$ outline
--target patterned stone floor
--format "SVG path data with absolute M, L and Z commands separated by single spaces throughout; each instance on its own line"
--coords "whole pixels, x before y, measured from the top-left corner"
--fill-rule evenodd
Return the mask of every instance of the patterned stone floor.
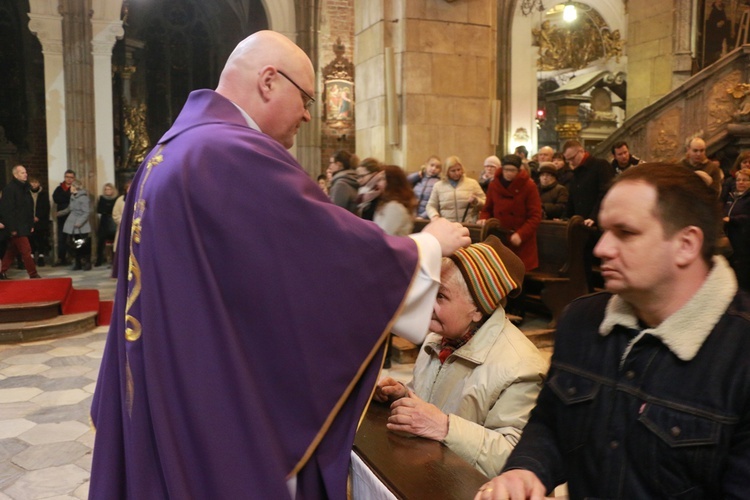
M 0 345 L 0 500 L 53 499 L 84 499 L 88 497 L 88 485 L 94 434 L 89 423 L 89 411 L 108 327 L 98 327 L 92 331 L 64 338 L 11 345 Z M 43 277 L 72 277 L 76 288 L 99 289 L 101 300 L 113 300 L 115 281 L 109 277 L 111 270 L 105 267 L 96 268 L 90 271 L 74 271 L 64 267 L 42 267 L 38 270 Z M 8 272 L 10 279 L 28 279 L 25 271 L 13 269 Z
M 63 338 L 12 345 L 0 345 L 0 500 L 12 499 L 17 500 L 47 499 L 56 500 L 88 498 L 89 480 L 94 434 L 89 421 L 89 411 L 105 342 L 108 327 L 98 327 L 92 331 Z M 43 277 L 72 276 L 75 288 L 98 288 L 103 300 L 112 300 L 116 281 L 109 277 L 110 269 L 96 268 L 88 272 L 46 267 L 39 270 Z M 394 364 L 389 373 L 399 380 L 409 381 L 413 364 Z M 11 270 L 8 276 L 12 279 L 28 279 L 25 271 Z M 523 329 L 543 327 L 543 319 L 523 325 Z

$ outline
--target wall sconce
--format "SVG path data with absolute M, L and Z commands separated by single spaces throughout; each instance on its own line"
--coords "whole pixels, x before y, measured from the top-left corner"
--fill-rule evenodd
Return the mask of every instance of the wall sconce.
M 545 9 L 542 0 L 522 0 L 520 7 L 521 11 L 524 16 L 529 16 L 533 11 L 537 10 L 542 13 Z

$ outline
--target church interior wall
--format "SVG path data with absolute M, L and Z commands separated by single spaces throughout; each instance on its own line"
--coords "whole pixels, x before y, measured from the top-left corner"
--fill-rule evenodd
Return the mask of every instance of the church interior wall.
M 320 126 L 320 165 L 305 166 L 315 176 L 325 172 L 328 166 L 328 160 L 336 151 L 342 149 L 352 152 L 356 152 L 356 137 L 353 121 L 351 125 L 335 124 L 328 121 L 325 112 L 325 86 L 323 69 L 335 60 L 334 45 L 340 41 L 344 49 L 343 57 L 351 63 L 354 59 L 354 0 L 323 0 L 320 19 L 319 40 L 318 44 L 320 57 L 316 73 L 320 98 L 318 106 Z M 360 96 L 360 89 L 356 84 L 354 88 L 355 116 L 357 120 L 360 109 L 357 102 Z
M 262 5 L 269 27 L 299 42 L 312 16 L 316 24 L 310 36 L 316 37 L 314 58 L 319 99 L 309 131 L 301 131 L 293 154 L 303 150 L 304 168 L 313 176 L 325 171 L 329 155 L 337 149 L 351 149 L 361 157 L 372 156 L 415 172 L 430 154 L 461 156 L 468 175 L 477 176 L 484 157 L 492 153 L 505 154 L 521 143 L 536 152 L 536 86 L 528 84 L 536 79 L 536 48 L 531 45 L 534 17 L 524 18 L 518 13 L 520 2 L 513 2 L 511 21 L 498 18 L 498 12 L 509 12 L 505 3 L 494 0 L 311 0 L 299 3 L 291 0 L 227 0 L 226 4 L 239 18 Z M 613 30 L 618 28 L 627 41 L 625 55 L 628 85 L 627 115 L 631 115 L 675 88 L 675 33 L 693 18 L 675 15 L 676 6 L 682 7 L 691 0 L 591 0 L 577 2 L 595 7 Z M 322 69 L 334 58 L 333 45 L 339 38 L 345 48 L 344 56 L 354 63 L 355 119 L 349 129 L 329 127 L 325 120 Z M 23 151 L 31 173 L 49 172 L 50 181 L 57 179 L 68 165 L 53 146 L 50 157 L 45 159 L 44 124 L 27 115 L 33 147 Z M 395 102 L 398 115 L 396 135 L 389 128 L 387 114 L 389 102 L 385 82 L 385 48 L 393 48 L 396 79 Z M 91 0 L 98 18 L 118 17 L 122 2 L 118 0 Z M 501 99 L 501 143 L 496 149 L 490 136 L 492 102 Z M 504 60 L 497 42 L 499 29 L 512 31 L 508 44 L 510 67 L 498 69 L 498 61 Z M 37 14 L 58 16 L 57 1 L 30 0 Z M 529 136 L 521 142 L 513 133 L 523 128 Z M 25 51 L 25 62 L 42 59 Z M 211 31 L 226 24 L 210 20 Z M 47 103 L 56 103 L 48 86 Z M 216 5 L 211 4 L 207 18 L 215 15 Z M 47 137 L 54 144 L 66 135 Z M 506 84 L 511 89 L 506 96 L 501 93 Z M 31 85 L 39 89 L 40 76 Z M 33 103 L 35 92 L 26 93 Z M 36 102 L 36 109 L 43 109 L 43 103 Z M 24 18 L 17 21 L 23 26 L 28 21 Z M 39 45 L 33 35 L 26 36 Z
M 489 1 L 453 2 L 419 1 L 357 2 L 363 9 L 355 9 L 355 28 L 357 40 L 357 81 L 366 87 L 358 90 L 357 149 L 380 154 L 385 161 L 400 165 L 408 171 L 416 171 L 430 154 L 436 154 L 442 158 L 452 155 L 461 157 L 468 176 L 478 175 L 483 159 L 494 150 L 490 142 L 490 103 L 495 94 L 495 4 Z M 391 137 L 386 120 L 385 47 L 393 48 L 395 65 L 397 102 L 399 115 L 397 144 L 391 144 Z
M 668 93 L 673 89 L 672 76 L 673 56 L 674 6 L 671 0 L 628 0 L 629 31 L 627 44 L 628 64 L 628 85 L 627 116 L 631 116 Z

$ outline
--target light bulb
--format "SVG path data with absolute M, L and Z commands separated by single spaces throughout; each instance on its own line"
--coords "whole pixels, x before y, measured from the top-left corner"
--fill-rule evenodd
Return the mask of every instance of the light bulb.
M 572 2 L 568 2 L 565 6 L 563 12 L 563 20 L 569 23 L 573 21 L 577 18 L 577 12 L 575 7 Z

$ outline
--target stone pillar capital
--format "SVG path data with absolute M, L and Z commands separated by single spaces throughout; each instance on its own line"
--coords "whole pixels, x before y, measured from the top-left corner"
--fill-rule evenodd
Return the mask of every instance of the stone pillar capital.
M 40 40 L 44 54 L 55 54 L 62 55 L 63 50 L 62 31 L 62 17 L 59 15 L 41 14 L 29 13 L 29 30 Z
M 94 56 L 101 55 L 109 56 L 116 41 L 124 36 L 124 31 L 121 20 L 108 21 L 91 19 L 92 31 L 92 52 Z

